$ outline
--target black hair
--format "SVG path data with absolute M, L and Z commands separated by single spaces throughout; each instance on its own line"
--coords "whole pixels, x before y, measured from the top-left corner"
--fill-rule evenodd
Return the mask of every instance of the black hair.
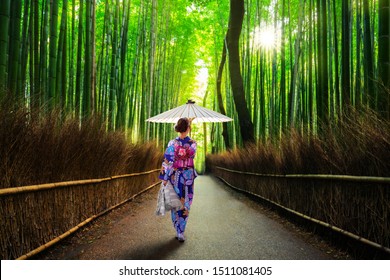
M 175 131 L 181 133 L 187 131 L 188 127 L 190 126 L 190 122 L 188 118 L 180 118 L 175 126 Z

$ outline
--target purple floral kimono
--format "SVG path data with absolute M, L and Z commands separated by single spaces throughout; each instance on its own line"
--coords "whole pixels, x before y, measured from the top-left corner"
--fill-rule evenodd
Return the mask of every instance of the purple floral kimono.
M 170 141 L 164 155 L 164 158 L 159 178 L 166 181 L 170 180 L 184 207 L 179 211 L 172 210 L 171 214 L 173 225 L 176 231 L 177 237 L 180 240 L 184 240 L 184 233 L 188 219 L 189 213 L 193 198 L 194 179 L 198 176 L 194 168 L 194 159 L 196 152 L 196 142 L 187 136 L 183 140 L 179 137 Z

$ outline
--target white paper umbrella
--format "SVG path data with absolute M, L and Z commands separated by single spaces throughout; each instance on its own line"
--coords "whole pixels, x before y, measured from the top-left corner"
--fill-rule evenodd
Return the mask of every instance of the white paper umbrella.
M 181 118 L 186 117 L 192 119 L 192 123 L 209 122 L 227 122 L 232 121 L 232 119 L 222 114 L 212 110 L 196 105 L 194 101 L 188 100 L 188 102 L 183 105 L 157 115 L 146 120 L 146 121 L 160 123 L 175 123 Z

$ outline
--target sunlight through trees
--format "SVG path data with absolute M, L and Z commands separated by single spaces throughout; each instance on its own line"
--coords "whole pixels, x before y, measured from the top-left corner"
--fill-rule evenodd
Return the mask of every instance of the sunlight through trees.
M 209 124 L 195 133 L 202 143 L 206 131 L 208 139 L 205 152 L 218 151 L 239 145 L 251 138 L 259 141 L 278 136 L 293 126 L 314 135 L 320 131 L 320 124 L 338 121 L 347 106 L 372 108 L 389 119 L 389 8 L 387 0 L 326 1 L 322 0 L 236 0 L 232 1 L 176 0 L 118 0 L 18 1 L 2 0 L 0 6 L 0 79 L 1 95 L 8 93 L 21 99 L 24 107 L 39 108 L 59 108 L 66 114 L 70 114 L 82 120 L 95 113 L 107 124 L 107 130 L 124 130 L 131 141 L 155 140 L 164 144 L 172 135 L 172 127 L 165 125 L 152 125 L 145 122 L 147 118 L 184 103 L 191 97 L 199 104 L 226 114 L 236 120 L 228 124 Z M 241 24 L 234 26 L 235 11 L 230 5 L 243 7 Z

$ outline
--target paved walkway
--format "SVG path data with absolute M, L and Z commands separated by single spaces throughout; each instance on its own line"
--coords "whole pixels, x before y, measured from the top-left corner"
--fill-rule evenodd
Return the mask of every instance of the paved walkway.
M 278 260 L 332 259 L 337 252 L 317 246 L 318 239 L 308 238 L 296 227 L 287 222 L 283 222 L 280 218 L 273 219 L 269 211 L 243 194 L 238 193 L 226 186 L 217 179 L 210 176 L 199 176 L 195 182 L 195 190 L 193 203 L 186 232 L 187 240 L 183 243 L 176 241 L 169 214 L 161 217 L 155 216 L 156 202 L 158 187 L 144 194 L 133 201 L 101 218 L 92 225 L 37 258 L 46 259 L 87 259 L 91 260 L 106 259 L 118 260 L 133 259 L 190 259 L 194 260 L 223 259 L 253 260 L 257 259 Z

